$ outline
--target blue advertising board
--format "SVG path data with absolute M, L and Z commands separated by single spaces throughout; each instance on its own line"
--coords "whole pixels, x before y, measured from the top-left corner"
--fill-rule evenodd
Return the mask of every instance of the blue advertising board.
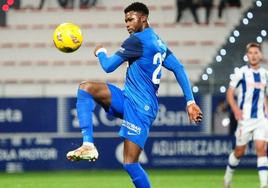
M 100 157 L 95 163 L 91 163 L 84 161 L 77 163 L 73 163 L 68 161 L 65 156 L 68 151 L 76 148 L 81 145 L 81 135 L 77 118 L 76 109 L 76 98 L 16 98 L 8 99 L 0 99 L 0 171 L 16 171 L 37 170 L 82 169 L 98 168 L 105 169 L 122 168 L 122 162 L 123 140 L 116 136 L 121 124 L 121 120 L 107 115 L 104 110 L 97 105 L 93 116 L 93 120 L 95 135 L 95 143 L 100 153 Z M 205 121 L 197 126 L 189 123 L 187 114 L 185 110 L 185 102 L 183 97 L 159 97 L 159 112 L 151 130 L 151 136 L 148 140 L 144 150 L 141 155 L 140 161 L 145 168 L 224 168 L 227 162 L 227 158 L 233 147 L 233 138 L 226 136 L 208 136 L 207 127 L 211 125 Z M 216 106 L 217 98 L 197 96 L 196 101 L 201 107 L 205 115 L 204 118 L 209 117 L 215 107 L 207 108 L 212 100 L 212 106 Z M 254 148 L 250 145 L 248 153 L 241 162 L 241 167 L 256 167 L 256 161 Z M 185 136 L 184 132 L 188 135 L 207 135 L 202 137 Z
M 0 100 L 0 133 L 13 133 L 18 132 L 22 133 L 35 132 L 57 132 L 57 98 L 18 98 L 20 99 L 14 98 L 5 98 Z
M 96 168 L 101 169 L 110 169 L 121 168 L 123 159 L 122 155 L 123 151 L 123 139 L 119 138 L 96 138 L 95 142 L 100 154 L 99 159 L 95 162 L 89 162 L 85 161 L 77 162 L 69 162 L 66 158 L 66 153 L 70 150 L 77 148 L 81 143 L 81 138 L 36 138 L 16 140 L 8 139 L 0 139 L 0 171 L 15 171 L 38 170 L 88 169 L 92 169 Z M 178 137 L 174 138 L 158 137 L 159 138 L 152 137 L 148 139 L 146 146 L 140 157 L 141 164 L 146 168 L 225 168 L 229 154 L 232 150 L 233 146 L 233 139 L 230 137 Z M 246 155 L 241 159 L 240 167 L 256 167 L 256 158 L 254 148 L 251 144 Z
M 39 132 L 37 133 L 58 132 L 64 133 L 80 132 L 76 111 L 76 98 L 5 98 L 0 100 L 0 133 L 32 133 Z M 205 132 L 205 126 L 202 122 L 198 126 L 190 124 L 187 113 L 185 109 L 185 101 L 183 97 L 159 97 L 159 112 L 153 124 L 152 132 L 174 132 L 178 131 L 183 132 Z M 122 122 L 121 119 L 110 117 L 112 116 L 107 115 L 103 108 L 98 105 L 97 104 L 93 116 L 94 132 L 117 132 Z M 204 103 L 202 97 L 196 97 L 196 103 Z

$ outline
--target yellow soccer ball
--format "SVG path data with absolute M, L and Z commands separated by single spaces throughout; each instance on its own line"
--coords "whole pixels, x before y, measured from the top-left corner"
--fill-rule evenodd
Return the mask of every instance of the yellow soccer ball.
M 58 49 L 63 52 L 68 53 L 74 52 L 75 51 L 81 46 L 83 39 L 82 33 L 80 27 L 74 24 L 70 23 L 62 23 L 56 28 L 53 34 L 53 41 L 57 49 Z

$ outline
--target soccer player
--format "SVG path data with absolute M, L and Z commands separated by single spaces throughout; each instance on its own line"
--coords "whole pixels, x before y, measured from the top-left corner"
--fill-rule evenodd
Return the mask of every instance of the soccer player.
M 92 115 L 95 105 L 94 101 L 101 105 L 108 113 L 123 120 L 119 134 L 124 140 L 124 149 L 123 153 L 124 163 L 123 167 L 130 176 L 136 188 L 151 188 L 150 183 L 146 173 L 139 163 L 139 156 L 144 147 L 150 129 L 158 111 L 158 106 L 157 91 L 160 83 L 161 71 L 162 66 L 173 72 L 176 78 L 183 90 L 187 104 L 187 109 L 190 120 L 197 123 L 202 120 L 202 112 L 194 100 L 189 81 L 182 65 L 149 25 L 148 20 L 149 10 L 143 3 L 135 2 L 124 9 L 126 28 L 130 35 L 123 43 L 120 49 L 108 58 L 106 49 L 100 45 L 96 47 L 94 53 L 98 58 L 103 69 L 108 73 L 112 72 L 124 62 L 128 62 L 125 85 L 123 90 L 122 90 L 111 84 L 87 81 L 80 84 L 77 95 L 77 110 L 79 122 L 83 137 L 83 142 L 82 146 L 75 150 L 67 153 L 68 160 L 94 160 L 98 158 L 98 153 L 93 140 L 93 136 Z
M 235 168 L 238 166 L 240 159 L 245 153 L 247 143 L 253 138 L 255 144 L 257 157 L 257 166 L 261 188 L 267 188 L 267 175 L 268 165 L 266 148 L 267 146 L 268 132 L 268 128 L 266 98 L 266 88 L 268 80 L 268 75 L 266 70 L 259 65 L 262 59 L 262 51 L 261 46 L 257 43 L 249 43 L 246 47 L 246 54 L 248 58 L 248 64 L 236 70 L 233 77 L 230 82 L 230 86 L 227 92 L 227 100 L 235 116 L 236 120 L 238 120 L 238 125 L 235 136 L 236 136 L 236 145 L 234 151 L 229 156 L 228 163 L 224 177 L 224 188 L 229 188 L 230 186 Z M 235 99 L 235 93 L 237 90 L 237 103 Z

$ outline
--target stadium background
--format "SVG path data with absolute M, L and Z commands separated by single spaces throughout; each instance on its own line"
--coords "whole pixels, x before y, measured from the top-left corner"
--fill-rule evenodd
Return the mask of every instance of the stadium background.
M 89 79 L 114 83 L 123 87 L 126 64 L 111 74 L 105 74 L 101 69 L 93 53 L 95 45 L 102 42 L 111 54 L 118 49 L 121 43 L 128 35 L 124 27 L 124 19 L 123 8 L 133 1 L 127 0 L 98 0 L 94 7 L 79 9 L 79 1 L 75 1 L 74 8 L 61 8 L 56 0 L 50 0 L 44 1 L 44 6 L 39 10 L 39 1 L 34 0 L 8 1 L 1 0 L 1 6 L 13 2 L 7 11 L 1 9 L 0 48 L 0 170 L 9 173 L 33 171 L 78 170 L 120 169 L 122 161 L 122 141 L 117 135 L 119 120 L 106 116 L 103 110 L 96 108 L 94 119 L 96 143 L 100 152 L 100 159 L 94 163 L 70 163 L 65 158 L 66 152 L 80 145 L 81 138 L 76 117 L 75 104 L 75 96 L 78 85 L 81 81 Z M 241 0 L 241 7 L 233 6 L 225 7 L 222 18 L 218 18 L 218 9 L 219 1 L 215 0 L 211 10 L 210 23 L 205 24 L 205 8 L 201 6 L 197 12 L 200 19 L 200 24 L 195 24 L 189 9 L 185 10 L 181 22 L 175 24 L 176 12 L 176 2 L 172 0 L 145 0 L 141 1 L 149 5 L 151 24 L 170 48 L 182 61 L 189 75 L 197 102 L 201 107 L 204 113 L 204 121 L 198 126 L 189 124 L 185 110 L 185 104 L 181 91 L 172 73 L 164 70 L 159 92 L 160 110 L 144 151 L 141 156 L 140 161 L 146 169 L 152 169 L 152 173 L 158 173 L 157 169 L 162 169 L 180 176 L 180 172 L 175 170 L 188 168 L 195 169 L 219 169 L 223 171 L 201 171 L 205 174 L 216 173 L 222 176 L 228 155 L 233 147 L 233 131 L 231 115 L 225 101 L 225 94 L 230 75 L 234 68 L 246 63 L 244 55 L 244 48 L 246 43 L 254 41 L 263 44 L 264 56 L 266 56 L 268 48 L 267 37 L 267 15 L 268 3 L 264 0 Z M 84 36 L 84 41 L 81 47 L 77 52 L 70 54 L 64 54 L 55 49 L 52 40 L 52 34 L 57 25 L 64 22 L 70 22 L 80 25 Z M 250 145 L 247 155 L 242 159 L 241 167 L 254 169 L 256 165 L 254 146 Z M 246 173 L 242 175 L 253 177 L 256 185 L 257 177 L 253 176 L 254 172 L 249 170 L 250 176 Z M 199 173 L 195 171 L 189 171 L 190 177 Z M 0 177 L 8 179 L 3 172 Z M 268 61 L 264 58 L 264 67 Z M 188 187 L 198 187 L 198 185 L 193 185 Z M 220 181 L 215 184 L 220 185 Z

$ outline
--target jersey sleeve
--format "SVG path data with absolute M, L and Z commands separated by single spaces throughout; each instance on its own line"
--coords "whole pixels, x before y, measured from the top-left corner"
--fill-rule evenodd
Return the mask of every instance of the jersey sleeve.
M 112 72 L 116 69 L 124 62 L 122 58 L 119 56 L 118 56 L 115 54 L 109 57 L 106 56 L 108 55 L 104 52 L 99 52 L 97 56 L 99 59 L 101 66 L 106 73 L 108 73 Z
M 187 103 L 190 101 L 194 101 L 193 92 L 192 94 L 191 85 L 187 74 L 185 71 L 184 67 L 179 60 L 175 57 L 173 53 L 168 49 L 166 53 L 166 58 L 163 63 L 163 66 L 167 69 L 173 72 L 177 80 L 183 91 Z
M 143 52 L 142 44 L 138 37 L 134 36 L 136 35 L 131 35 L 129 38 L 124 41 L 120 48 L 115 54 L 119 56 L 125 61 L 136 59 L 142 56 Z
M 233 88 L 237 88 L 240 84 L 242 80 L 243 76 L 243 71 L 242 73 L 241 67 L 240 69 L 236 69 L 234 70 L 234 74 L 231 75 L 230 78 L 231 79 L 229 85 L 229 87 Z

